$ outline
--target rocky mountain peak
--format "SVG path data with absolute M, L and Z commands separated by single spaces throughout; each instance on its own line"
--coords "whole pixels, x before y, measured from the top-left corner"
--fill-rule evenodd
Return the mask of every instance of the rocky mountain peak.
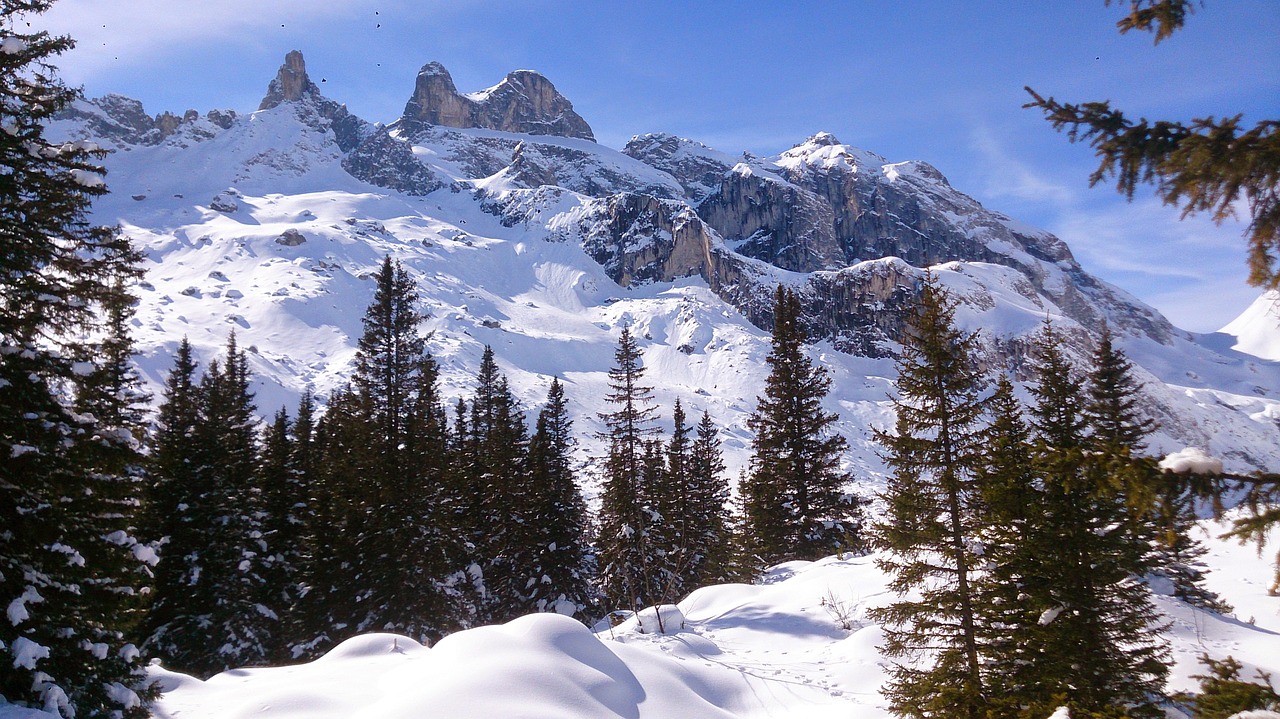
M 304 58 L 300 51 L 294 50 L 286 55 L 285 59 L 276 76 L 269 85 L 267 92 L 258 109 L 263 110 L 271 109 L 285 102 L 294 102 L 309 96 L 317 98 L 320 94 L 319 88 L 307 77 Z
M 430 62 L 419 71 L 413 94 L 406 105 L 402 119 L 455 128 L 479 128 L 534 135 L 548 135 L 578 138 L 594 141 L 594 135 L 585 120 L 574 111 L 571 103 L 541 74 L 531 70 L 517 70 L 510 73 L 497 85 L 475 93 L 463 94 L 458 92 L 448 71 L 438 62 Z
M 824 131 L 820 131 L 806 139 L 807 140 L 796 147 L 807 145 L 822 146 L 834 146 L 843 144 L 832 134 Z

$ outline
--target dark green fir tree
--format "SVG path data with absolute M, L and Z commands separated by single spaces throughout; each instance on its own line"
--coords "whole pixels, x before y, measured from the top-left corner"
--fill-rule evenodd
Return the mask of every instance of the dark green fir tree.
M 708 412 L 704 411 L 694 431 L 689 460 L 689 479 L 690 544 L 694 549 L 687 568 L 688 586 L 694 588 L 716 583 L 746 579 L 738 572 L 736 563 L 737 553 L 732 541 L 729 511 L 729 488 L 718 427 Z
M 145 589 L 149 547 L 138 544 L 132 500 L 142 479 L 136 379 L 129 369 L 126 284 L 138 275 L 136 254 L 118 229 L 89 225 L 90 202 L 107 192 L 99 161 L 106 153 L 86 142 L 52 143 L 45 135 L 45 124 L 78 95 L 58 80 L 51 60 L 72 47 L 72 40 L 29 29 L 52 2 L 40 0 L 0 1 L 0 128 L 0 295 L 0 534 L 0 605 L 7 607 L 7 620 L 0 623 L 0 693 L 10 702 L 79 717 L 145 716 L 144 660 L 124 636 L 136 619 L 135 597 Z
M 377 277 L 374 296 L 363 319 L 364 332 L 358 342 L 352 389 L 332 402 L 325 420 L 327 438 L 324 501 L 347 536 L 325 550 L 337 553 L 322 583 L 314 588 L 329 607 L 320 613 L 332 622 L 322 633 L 334 642 L 358 632 L 391 630 L 428 642 L 463 623 L 454 600 L 456 581 L 450 578 L 463 553 L 454 544 L 455 533 L 442 526 L 439 467 L 447 438 L 440 430 L 433 435 L 428 426 L 441 419 L 435 386 L 436 372 L 418 328 L 421 322 L 416 286 L 404 268 L 387 257 Z
M 1168 667 L 1168 651 L 1147 584 L 1142 579 L 1149 547 L 1134 540 L 1125 495 L 1115 490 L 1113 459 L 1096 450 L 1097 445 L 1090 435 L 1089 398 L 1082 379 L 1067 358 L 1060 336 L 1047 321 L 1037 340 L 1034 372 L 1032 422 L 1036 446 L 1033 464 L 1044 485 L 1032 543 L 1041 550 L 1041 576 L 1036 579 L 1037 592 L 1028 601 L 1028 612 L 1039 612 L 1039 620 L 1017 638 L 1035 658 L 1035 681 L 1026 683 L 1023 705 L 1029 712 L 1050 712 L 1064 704 L 1075 714 L 1109 717 L 1163 717 L 1159 704 Z
M 476 392 L 470 405 L 470 420 L 467 426 L 470 457 L 467 495 L 476 500 L 467 513 L 470 539 L 483 573 L 487 596 L 478 620 L 487 623 L 505 622 L 530 611 L 533 603 L 529 593 L 541 578 L 533 575 L 538 551 L 531 536 L 532 493 L 529 476 L 527 431 L 523 416 L 510 390 L 507 378 L 499 370 L 492 348 L 486 345 L 477 376 Z
M 653 603 L 653 570 L 648 538 L 650 520 L 648 503 L 649 493 L 644 481 L 646 449 L 655 432 L 652 388 L 643 384 L 645 369 L 642 363 L 642 353 L 628 327 L 624 326 L 620 335 L 613 366 L 609 374 L 610 391 L 606 398 L 614 409 L 599 416 L 607 428 L 602 438 L 607 444 L 607 453 L 599 460 L 602 484 L 597 543 L 601 590 L 608 609 L 638 609 Z
M 838 416 L 825 410 L 822 403 L 832 385 L 824 367 L 816 366 L 805 353 L 805 333 L 801 325 L 799 295 L 779 285 L 774 297 L 772 349 L 766 360 L 771 370 L 762 396 L 748 422 L 754 433 L 750 472 L 742 490 L 747 536 L 753 540 L 755 552 L 768 564 L 794 559 L 815 559 L 837 552 L 863 549 L 858 518 L 859 502 L 844 491 L 849 478 L 840 468 L 840 459 L 848 444 L 833 428 Z
M 882 497 L 888 512 L 875 526 L 876 542 L 885 550 L 876 563 L 891 576 L 889 587 L 903 598 L 871 614 L 885 625 L 884 654 L 896 660 L 883 691 L 896 715 L 912 717 L 984 717 L 987 710 L 987 693 L 983 678 L 979 614 L 979 569 L 983 563 L 979 540 L 987 512 L 979 474 L 985 460 L 984 389 L 986 381 L 976 362 L 976 335 L 955 328 L 955 303 L 930 276 L 925 281 L 905 335 L 898 367 L 895 431 L 878 433 L 891 474 Z
M 530 485 L 529 542 L 534 551 L 531 575 L 536 580 L 526 593 L 532 611 L 555 612 L 586 620 L 595 617 L 597 600 L 592 583 L 594 578 L 587 537 L 589 520 L 585 503 L 579 489 L 572 452 L 574 442 L 565 391 L 558 379 L 553 379 L 544 407 L 539 414 L 530 444 L 529 457 Z

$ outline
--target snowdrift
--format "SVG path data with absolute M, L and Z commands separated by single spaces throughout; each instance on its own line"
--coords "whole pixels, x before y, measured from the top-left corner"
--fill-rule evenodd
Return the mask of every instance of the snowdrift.
M 158 717 L 177 719 L 416 719 L 427 716 L 455 719 L 616 717 L 630 719 L 787 717 L 876 719 L 889 716 L 877 691 L 885 676 L 880 627 L 866 619 L 866 609 L 893 601 L 871 555 L 787 563 L 771 569 L 759 584 L 718 585 L 697 590 L 674 607 L 661 607 L 666 634 L 652 631 L 654 612 L 593 632 L 570 619 L 552 614 L 526 616 L 509 623 L 458 632 L 428 649 L 409 639 L 384 633 L 351 638 L 315 662 L 295 666 L 231 670 L 203 682 L 156 666 L 151 670 L 165 692 L 155 711 Z M 1168 622 L 1174 660 L 1169 690 L 1195 690 L 1199 655 L 1233 656 L 1244 665 L 1242 676 L 1253 677 L 1256 669 L 1280 673 L 1280 597 L 1267 596 L 1271 559 L 1280 544 L 1274 540 L 1262 550 L 1217 539 L 1226 525 L 1205 521 L 1202 536 L 1208 545 L 1209 585 L 1236 608 L 1232 617 L 1191 607 L 1169 596 L 1157 596 L 1157 604 Z M 36 712 L 0 706 L 0 719 L 49 719 Z

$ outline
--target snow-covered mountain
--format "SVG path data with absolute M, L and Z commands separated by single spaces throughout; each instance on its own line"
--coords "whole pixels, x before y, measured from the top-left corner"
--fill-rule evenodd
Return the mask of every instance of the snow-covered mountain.
M 293 403 L 308 384 L 322 397 L 346 381 L 377 264 L 388 254 L 405 264 L 418 279 L 446 394 L 467 395 L 484 344 L 491 345 L 519 397 L 531 409 L 541 402 L 552 375 L 564 380 L 582 437 L 594 429 L 618 331 L 627 323 L 641 337 L 650 378 L 665 407 L 676 397 L 722 422 L 731 467 L 744 464 L 750 437 L 745 423 L 766 372 L 772 289 L 781 282 L 801 292 L 814 355 L 830 368 L 835 383 L 829 401 L 852 445 L 848 460 L 857 477 L 874 478 L 882 469 L 869 428 L 889 424 L 894 350 L 918 280 L 929 269 L 963 301 L 960 322 L 982 332 L 985 363 L 1022 378 L 1029 338 L 1047 317 L 1063 330 L 1078 357 L 1085 357 L 1104 322 L 1139 366 L 1150 412 L 1161 424 L 1154 451 L 1200 445 L 1238 470 L 1280 466 L 1280 364 L 1274 355 L 1252 355 L 1267 339 L 1232 346 L 1219 335 L 1196 335 L 1175 328 L 1153 308 L 1082 270 L 1060 239 L 981 206 L 925 162 L 892 162 L 821 132 L 772 158 L 728 154 L 673 135 L 638 135 L 620 152 L 595 144 L 590 127 L 543 76 L 520 70 L 486 91 L 461 95 L 438 62 L 422 68 L 403 116 L 384 126 L 357 117 L 319 92 L 297 52 L 290 53 L 257 111 L 147 115 L 138 102 L 115 96 L 79 102 L 56 123 L 55 132 L 109 146 L 109 196 L 96 206 L 96 221 L 119 224 L 146 254 L 146 277 L 135 323 L 145 376 L 158 387 L 184 334 L 206 361 L 216 355 L 234 329 L 259 379 L 258 406 L 265 413 Z

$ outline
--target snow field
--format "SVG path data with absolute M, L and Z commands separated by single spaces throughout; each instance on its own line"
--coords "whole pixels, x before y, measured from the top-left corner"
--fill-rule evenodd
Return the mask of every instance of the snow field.
M 886 677 L 880 628 L 865 617 L 868 609 L 894 601 L 871 555 L 782 564 L 769 571 L 760 584 L 713 585 L 695 591 L 677 605 L 660 607 L 668 633 L 652 633 L 654 611 L 593 632 L 570 619 L 553 614 L 525 616 L 509 623 L 455 633 L 428 649 L 405 637 L 377 633 L 353 638 L 312 663 L 287 667 L 233 670 L 203 682 L 156 667 L 151 671 L 166 689 L 156 714 L 163 719 L 372 719 L 411 719 L 435 715 L 453 719 L 623 717 L 630 719 L 765 717 L 881 719 L 889 716 L 877 691 Z M 1156 603 L 1168 623 L 1174 662 L 1168 690 L 1195 690 L 1201 652 L 1220 659 L 1230 655 L 1241 661 L 1248 679 L 1256 669 L 1280 673 L 1280 597 L 1267 595 L 1272 559 L 1280 544 L 1276 537 L 1258 554 L 1256 548 L 1217 538 L 1227 525 L 1205 520 L 1200 530 L 1208 548 L 1208 585 L 1235 606 L 1234 616 L 1224 616 L 1191 607 L 1169 596 L 1157 596 Z

